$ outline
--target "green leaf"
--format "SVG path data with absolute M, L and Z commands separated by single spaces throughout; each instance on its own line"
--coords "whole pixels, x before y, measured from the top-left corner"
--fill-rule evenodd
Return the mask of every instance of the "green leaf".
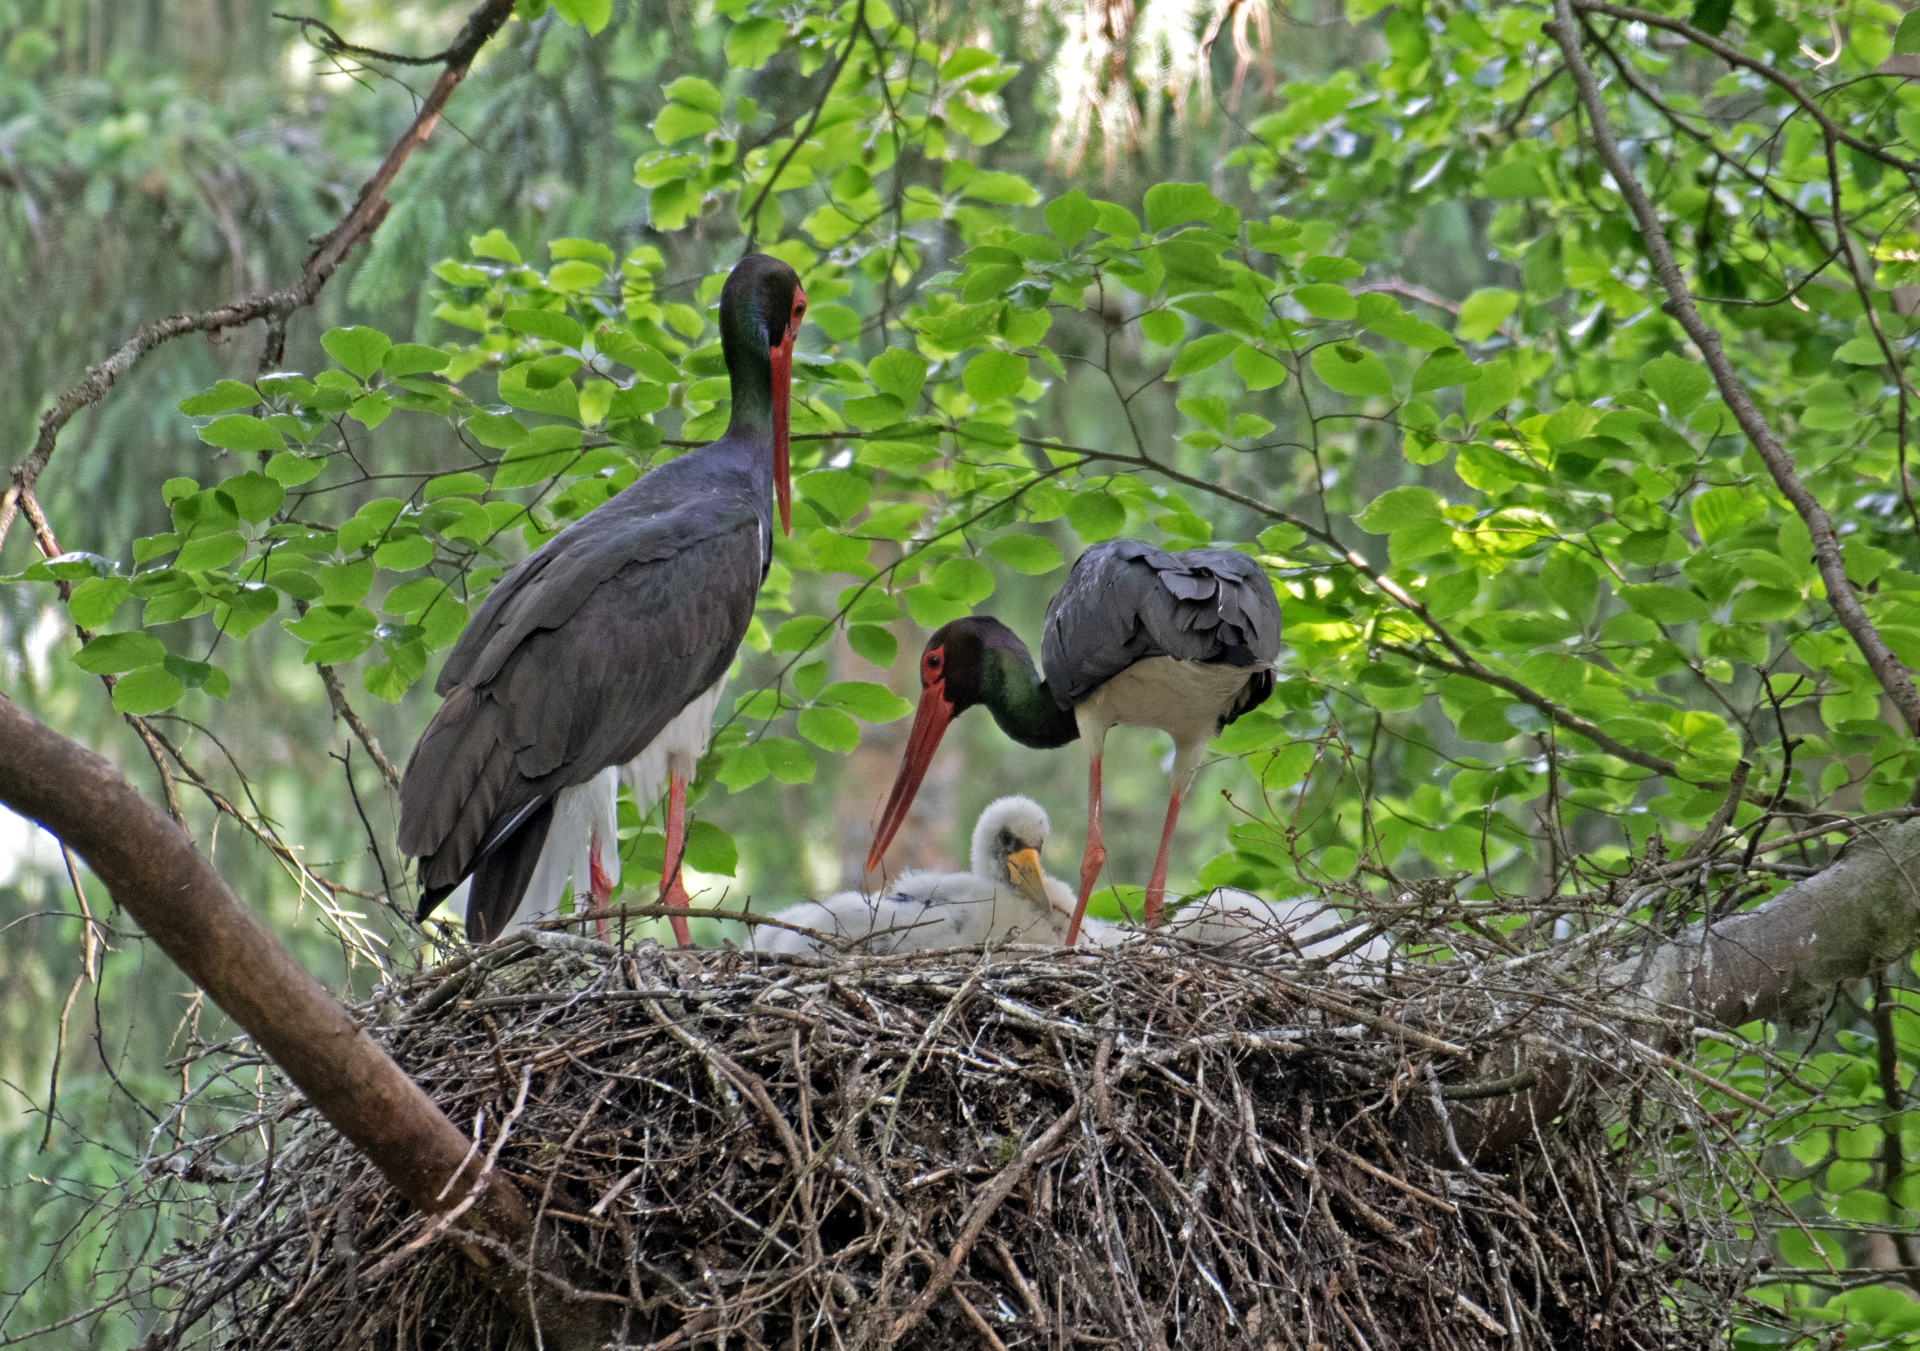
M 891 632 L 877 624 L 851 624 L 847 630 L 847 642 L 854 652 L 873 665 L 883 668 L 890 668 L 898 655 L 898 643 Z
M 927 361 L 917 353 L 904 348 L 891 348 L 873 358 L 868 367 L 869 378 L 876 388 L 898 399 L 904 409 L 912 409 L 918 400 L 927 375 Z
M 565 314 L 551 310 L 509 309 L 502 316 L 501 323 L 510 331 L 530 334 L 572 348 L 578 348 L 584 343 L 585 331 L 581 324 Z
M 158 640 L 142 632 L 104 634 L 94 638 L 72 656 L 73 662 L 83 670 L 95 675 L 129 671 L 163 661 L 167 650 Z
M 1764 502 L 1749 500 L 1737 487 L 1723 486 L 1710 489 L 1696 496 L 1689 505 L 1692 522 L 1704 543 L 1738 531 L 1765 514 Z
M 1199 337 L 1182 347 L 1165 378 L 1171 381 L 1176 381 L 1209 368 L 1230 355 L 1244 345 L 1243 340 L 1235 335 L 1221 333 Z
M 757 69 L 762 66 L 778 52 L 787 35 L 787 25 L 777 18 L 760 17 L 749 19 L 735 26 L 726 38 L 725 53 L 729 65 L 745 69 Z
M 377 548 L 373 556 L 373 562 L 377 567 L 393 571 L 408 571 L 425 566 L 433 560 L 435 548 L 431 541 L 422 536 L 413 535 L 408 537 L 391 540 Z
M 592 263 L 580 260 L 568 260 L 556 264 L 549 272 L 547 281 L 550 288 L 563 293 L 572 294 L 596 289 L 606 281 L 606 272 Z
M 1069 524 L 1084 542 L 1092 543 L 1116 537 L 1126 525 L 1126 511 L 1124 504 L 1109 492 L 1097 490 L 1087 490 L 1074 495 L 1065 513 Z
M 987 544 L 987 551 L 1002 563 L 1018 572 L 1029 575 L 1044 575 L 1062 566 L 1063 560 L 1057 546 L 1050 539 L 1035 535 L 1003 535 Z
M 1358 301 L 1347 288 L 1333 283 L 1315 283 L 1297 287 L 1292 297 L 1313 317 L 1330 320 L 1350 320 L 1358 315 Z
M 1484 288 L 1471 293 L 1462 304 L 1455 330 L 1459 337 L 1470 342 L 1481 342 L 1492 336 L 1504 320 L 1515 311 L 1520 299 L 1518 292 L 1497 288 Z
M 181 550 L 175 559 L 173 566 L 182 572 L 197 573 L 223 568 L 245 550 L 246 540 L 236 532 L 220 532 L 190 540 Z
M 1618 587 L 1619 596 L 1632 610 L 1662 624 L 1675 624 L 1706 619 L 1711 611 L 1705 600 L 1694 592 L 1670 585 L 1650 583 Z
M 1477 369 L 1472 361 L 1458 348 L 1446 347 L 1434 352 L 1415 370 L 1411 391 L 1418 393 L 1464 384 L 1476 377 Z
M 230 497 L 243 520 L 256 523 L 266 520 L 279 510 L 286 497 L 285 487 L 271 476 L 255 471 L 226 479 L 217 486 Z
M 249 407 L 261 402 L 261 397 L 252 386 L 224 378 L 202 393 L 181 400 L 178 405 L 179 411 L 189 416 L 201 416 L 224 412 L 236 408 Z
M 687 827 L 682 861 L 686 867 L 698 872 L 727 877 L 734 876 L 738 865 L 737 847 L 731 835 L 715 824 L 705 821 L 693 821 Z
M 476 256 L 496 259 L 516 266 L 522 263 L 522 256 L 502 229 L 495 228 L 482 235 L 469 237 L 469 250 Z
M 1172 347 L 1179 344 L 1185 336 L 1186 328 L 1184 321 L 1178 313 L 1168 310 L 1152 310 L 1141 315 L 1139 320 L 1143 334 L 1152 342 L 1162 347 Z
M 132 585 L 131 579 L 118 577 L 91 577 L 75 586 L 68 600 L 69 612 L 76 626 L 88 629 L 96 628 L 110 621 L 120 605 L 130 594 Z
M 1378 496 L 1360 513 L 1353 518 L 1355 524 L 1370 534 L 1386 534 L 1427 521 L 1440 519 L 1445 502 L 1437 493 L 1428 488 L 1409 485 L 1392 489 Z
M 1205 185 L 1194 183 L 1160 183 L 1148 188 L 1143 203 L 1148 229 L 1155 232 L 1186 222 L 1212 223 L 1220 213 L 1222 205 Z
M 858 312 L 844 305 L 823 304 L 811 308 L 806 318 L 834 340 L 842 342 L 852 342 L 858 338 L 864 324 Z
M 857 725 L 847 714 L 837 709 L 816 706 L 801 710 L 797 720 L 798 730 L 803 737 L 826 750 L 841 753 L 850 752 L 858 746 L 860 737 Z
M 970 612 L 970 605 L 942 594 L 933 584 L 919 584 L 907 588 L 901 593 L 910 617 L 922 628 L 936 629 Z
M 1704 367 L 1679 357 L 1668 355 L 1647 362 L 1641 369 L 1642 379 L 1667 408 L 1671 417 L 1677 420 L 1685 417 L 1699 405 L 1712 387 L 1712 377 Z
M 1548 185 L 1536 165 L 1526 160 L 1515 160 L 1491 167 L 1481 177 L 1474 195 L 1495 200 L 1516 200 L 1549 195 Z
M 1040 193 L 1023 177 L 1002 171 L 975 174 L 961 188 L 961 196 L 995 205 L 1031 205 L 1040 201 Z
M 612 15 L 612 0 L 552 0 L 554 9 L 564 22 L 575 27 L 582 27 L 591 35 L 596 35 L 606 27 Z
M 1797 591 L 1755 586 L 1735 598 L 1730 610 L 1730 617 L 1735 623 L 1758 622 L 1775 622 L 1789 618 L 1801 608 L 1802 598 Z
M 976 559 L 957 557 L 942 562 L 934 571 L 930 580 L 939 594 L 962 605 L 974 606 L 991 596 L 995 588 L 995 580 L 990 569 Z
M 1023 389 L 1028 378 L 1028 359 L 1010 352 L 990 350 L 975 355 L 967 364 L 962 379 L 966 392 L 981 404 L 1012 398 Z
M 1234 352 L 1232 362 L 1234 369 L 1250 391 L 1261 391 L 1284 383 L 1291 374 L 1284 365 L 1273 357 L 1250 346 L 1244 346 Z
M 1098 212 L 1091 200 L 1080 189 L 1073 189 L 1049 202 L 1043 213 L 1048 229 L 1061 244 L 1071 248 L 1097 225 Z
M 116 682 L 113 693 L 113 704 L 116 711 L 124 714 L 145 715 L 160 713 L 174 704 L 185 694 L 181 680 L 161 664 L 143 666 L 129 672 Z
M 768 777 L 771 769 L 759 744 L 750 744 L 737 748 L 728 755 L 714 778 L 731 793 L 739 793 Z
M 800 742 L 784 737 L 764 737 L 757 745 L 767 765 L 778 780 L 786 784 L 801 784 L 813 782 L 816 772 L 816 763 L 812 753 Z
M 866 505 L 873 487 L 866 479 L 847 471 L 828 469 L 802 475 L 794 482 L 803 498 L 820 506 L 830 513 L 837 523 L 844 525 Z
M 1734 6 L 1733 0 L 1695 0 L 1691 16 L 1693 26 L 1711 35 L 1718 36 L 1723 33 L 1732 15 Z
M 866 722 L 879 723 L 894 721 L 912 711 L 913 705 L 884 686 L 872 682 L 842 681 L 826 686 L 817 696 L 818 702 L 840 709 Z
M 380 370 L 384 357 L 393 344 L 384 332 L 366 326 L 334 328 L 322 336 L 321 343 L 326 352 L 342 367 L 364 381 Z
M 1463 396 L 1463 413 L 1467 423 L 1473 425 L 1506 408 L 1519 393 L 1520 381 L 1515 367 L 1509 362 L 1502 361 L 1480 367 L 1481 374 L 1466 384 Z
M 1353 343 L 1339 343 L 1318 348 L 1313 352 L 1311 363 L 1315 373 L 1322 381 L 1335 391 L 1357 397 L 1394 397 L 1391 375 L 1378 355 Z
M 272 456 L 265 468 L 265 474 L 284 487 L 293 487 L 308 482 L 318 474 L 325 465 L 322 459 L 284 451 Z
M 281 451 L 286 446 L 282 435 L 262 419 L 247 414 L 232 414 L 218 418 L 199 430 L 200 439 L 209 444 L 232 451 Z
M 466 431 L 484 447 L 499 450 L 508 450 L 523 444 L 528 440 L 528 431 L 524 425 L 511 416 L 486 412 L 476 412 L 469 417 L 464 425 Z
M 1920 9 L 1909 12 L 1903 16 L 1896 30 L 1894 40 L 1894 53 L 1900 55 L 1920 54 Z
M 414 343 L 400 343 L 387 350 L 382 362 L 382 369 L 388 377 L 396 378 L 435 372 L 446 368 L 451 362 L 450 355 L 433 347 Z
M 669 102 L 655 119 L 652 127 L 653 135 L 663 145 L 669 145 L 716 130 L 719 124 L 715 116 L 681 103 Z

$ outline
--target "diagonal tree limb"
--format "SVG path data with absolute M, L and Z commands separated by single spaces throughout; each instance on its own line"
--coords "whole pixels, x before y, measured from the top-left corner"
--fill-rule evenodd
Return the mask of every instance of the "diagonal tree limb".
M 1585 13 L 1596 13 L 1670 31 L 1711 52 L 1730 65 L 1750 71 L 1781 89 L 1790 99 L 1817 122 L 1824 133 L 1864 155 L 1907 174 L 1920 174 L 1920 161 L 1906 160 L 1886 150 L 1883 146 L 1852 135 L 1832 119 L 1804 87 L 1766 62 L 1752 57 L 1723 40 L 1683 20 L 1636 7 L 1611 3 L 1606 0 L 1574 0 L 1570 8 Z M 1566 50 L 1566 44 L 1549 23 L 1544 29 Z M 1556 5 L 1562 23 L 1570 21 L 1569 7 Z
M 160 813 L 107 761 L 61 736 L 0 696 L 0 803 L 36 821 L 81 855 L 147 935 L 275 1060 L 319 1111 L 369 1158 L 412 1203 L 434 1214 L 465 1198 L 447 1182 L 472 1173 L 466 1137 L 240 901 L 180 827 Z M 516 1189 L 496 1176 L 479 1206 L 477 1227 L 510 1241 L 525 1237 L 528 1213 Z
M 1824 508 L 1799 477 L 1793 461 L 1753 401 L 1724 352 L 1719 333 L 1706 323 L 1694 304 L 1653 203 L 1627 163 L 1612 130 L 1600 87 L 1584 54 L 1571 0 L 1555 0 L 1556 18 L 1543 29 L 1560 46 L 1591 124 L 1595 149 L 1632 212 L 1656 275 L 1668 297 L 1664 307 L 1681 325 L 1701 353 L 1719 392 L 1779 488 L 1806 524 L 1831 607 L 1913 734 L 1920 734 L 1920 689 L 1880 636 L 1846 578 L 1836 534 Z M 1623 7 L 1583 0 L 1581 8 L 1675 29 L 1677 22 Z M 1835 138 L 1857 148 L 1859 144 L 1816 109 L 1815 114 Z M 1702 33 L 1696 38 L 1720 55 L 1724 45 Z M 1898 167 L 1920 172 L 1920 166 L 1897 161 Z
M 513 13 L 514 0 L 483 0 L 445 54 L 445 66 L 413 121 L 360 191 L 352 208 L 306 259 L 299 280 L 282 290 L 253 296 L 211 309 L 169 317 L 142 328 L 62 396 L 42 416 L 34 447 L 12 472 L 11 483 L 0 499 L 0 544 L 4 544 L 25 492 L 30 491 L 52 456 L 59 433 L 82 409 L 97 404 L 147 353 L 176 338 L 198 332 L 215 333 L 267 319 L 269 326 L 269 355 L 277 365 L 287 315 L 314 303 L 326 282 L 355 245 L 371 237 L 388 212 L 387 191 L 408 159 L 426 141 L 480 49 L 501 29 Z

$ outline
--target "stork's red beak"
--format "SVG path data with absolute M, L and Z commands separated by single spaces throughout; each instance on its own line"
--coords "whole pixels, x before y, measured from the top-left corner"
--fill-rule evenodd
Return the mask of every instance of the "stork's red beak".
M 885 852 L 906 817 L 945 730 L 957 711 L 947 698 L 943 680 L 925 684 L 901 768 L 894 784 L 866 863 L 866 871 L 871 872 L 878 868 Z
M 783 534 L 791 534 L 790 412 L 792 367 L 794 347 L 807 304 L 803 289 L 796 288 L 790 321 L 780 342 L 771 348 L 774 437 L 774 479 L 777 503 Z

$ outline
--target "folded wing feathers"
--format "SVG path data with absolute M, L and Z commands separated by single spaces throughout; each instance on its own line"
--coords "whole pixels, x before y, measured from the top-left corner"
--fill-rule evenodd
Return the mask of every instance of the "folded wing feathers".
M 1096 545 L 1080 556 L 1067 582 L 1049 606 L 1041 655 L 1051 685 L 1064 708 L 1079 703 L 1101 684 L 1138 661 L 1155 656 L 1239 666 L 1270 666 L 1278 657 L 1280 613 L 1272 585 L 1257 562 L 1231 550 L 1197 549 L 1175 554 L 1131 540 L 1113 540 Z
M 708 505 L 702 536 L 661 557 L 657 532 L 627 531 L 642 556 L 591 559 L 557 554 L 545 561 L 533 584 L 520 583 L 507 604 L 485 606 L 447 664 L 468 674 L 451 689 L 409 762 L 401 792 L 401 847 L 420 858 L 423 886 L 451 886 L 472 870 L 495 822 L 638 754 L 691 701 L 723 677 L 750 623 L 759 577 L 758 516 L 726 521 Z M 501 860 L 502 884 L 510 886 L 516 871 Z M 480 634 L 481 620 L 492 620 L 493 634 Z

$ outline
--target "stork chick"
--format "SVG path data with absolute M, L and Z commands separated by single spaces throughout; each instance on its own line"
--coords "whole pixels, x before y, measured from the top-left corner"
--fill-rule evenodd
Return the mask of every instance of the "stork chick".
M 1051 829 L 1046 812 L 1030 799 L 1015 795 L 996 800 L 978 818 L 971 841 L 971 871 L 948 873 L 919 869 L 902 874 L 885 894 L 871 896 L 857 891 L 842 892 L 823 902 L 803 902 L 778 912 L 779 919 L 833 937 L 835 947 L 857 946 L 874 953 L 898 953 L 1019 940 L 1056 942 L 1064 921 L 1055 914 L 1070 915 L 1076 898 L 1063 882 L 1044 875 L 1038 857 Z M 758 928 L 752 940 L 757 951 L 817 954 L 827 949 L 809 935 L 768 927 Z

